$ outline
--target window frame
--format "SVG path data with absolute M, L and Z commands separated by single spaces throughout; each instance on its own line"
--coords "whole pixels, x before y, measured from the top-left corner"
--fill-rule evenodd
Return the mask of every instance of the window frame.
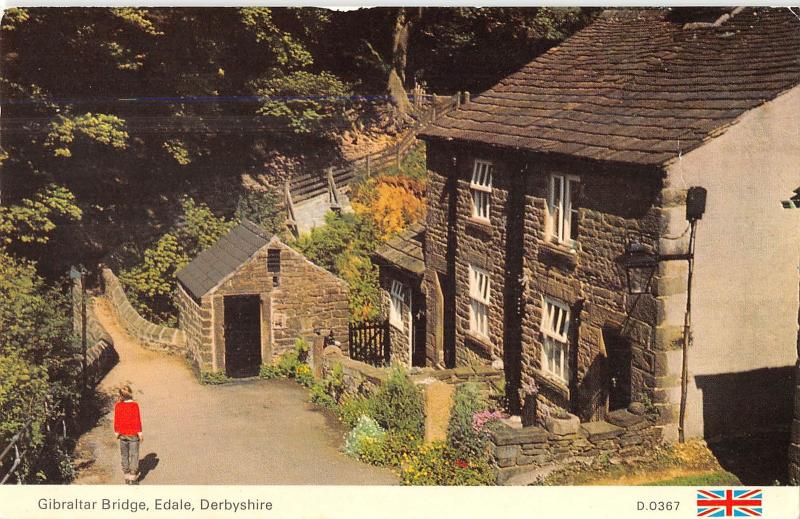
M 389 306 L 389 323 L 399 329 L 403 329 L 405 325 L 403 321 L 403 306 L 406 302 L 405 298 L 407 291 L 405 284 L 397 280 L 392 280 L 389 292 L 390 305 Z
M 469 331 L 479 337 L 488 338 L 489 332 L 489 310 L 491 302 L 491 280 L 489 272 L 485 269 L 472 264 L 469 264 L 469 296 L 470 300 L 469 315 Z
M 475 158 L 474 162 L 472 176 L 470 180 L 470 186 L 472 205 L 472 218 L 485 222 L 490 222 L 491 208 L 491 196 L 493 188 L 493 174 L 494 164 L 490 161 Z
M 543 372 L 556 378 L 565 384 L 569 384 L 571 377 L 571 372 L 569 364 L 570 340 L 571 310 L 568 304 L 550 297 L 542 297 L 542 317 L 540 325 L 540 331 L 542 335 L 541 367 Z M 558 358 L 551 361 L 551 357 L 555 357 L 554 353 L 558 354 Z
M 574 188 L 582 183 L 579 176 L 559 173 L 552 173 L 549 178 L 548 185 L 547 211 L 548 217 L 548 237 L 549 241 L 575 248 L 578 243 L 576 237 L 572 237 L 572 224 L 577 222 L 578 216 L 578 207 L 575 199 L 581 188 Z M 560 188 L 556 190 L 556 181 L 560 181 Z M 557 193 L 559 197 L 559 204 L 555 203 Z M 556 216 L 556 209 L 559 210 Z

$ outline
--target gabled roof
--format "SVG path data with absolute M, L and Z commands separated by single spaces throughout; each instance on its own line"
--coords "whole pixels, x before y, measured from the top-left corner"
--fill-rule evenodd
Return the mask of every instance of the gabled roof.
M 177 272 L 177 279 L 190 294 L 194 298 L 199 299 L 220 283 L 230 274 L 234 272 L 260 249 L 268 243 L 271 237 L 255 224 L 244 219 L 240 224 L 235 227 L 211 246 L 204 250 L 187 265 Z
M 606 11 L 592 24 L 511 75 L 458 110 L 447 115 L 423 132 L 421 137 L 464 140 L 511 148 L 634 164 L 660 165 L 698 146 L 744 113 L 800 83 L 800 20 L 786 8 L 738 8 L 730 18 L 721 17 L 717 24 L 688 23 L 681 9 L 639 9 Z
M 413 224 L 386 242 L 376 250 L 375 255 L 379 261 L 396 266 L 413 274 L 420 275 L 424 273 L 425 267 L 423 255 L 423 248 L 422 241 L 424 236 L 425 228 L 423 224 Z

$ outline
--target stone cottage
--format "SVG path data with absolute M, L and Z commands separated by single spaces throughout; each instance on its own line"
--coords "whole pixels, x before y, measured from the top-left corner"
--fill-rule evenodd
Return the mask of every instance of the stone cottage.
M 322 268 L 308 261 L 303 255 L 286 245 L 276 236 L 270 236 L 250 221 L 243 221 L 177 273 L 178 285 L 176 301 L 179 312 L 179 327 L 186 332 L 188 355 L 201 372 L 221 372 L 230 377 L 257 376 L 261 364 L 271 362 L 292 347 L 297 338 L 311 339 L 318 333 L 327 333 L 331 330 L 347 352 L 348 324 L 348 288 L 345 282 Z
M 406 366 L 425 366 L 425 345 L 426 336 L 425 297 L 422 291 L 422 282 L 425 269 L 423 254 L 424 224 L 413 224 L 378 248 L 373 256 L 373 262 L 379 266 L 380 274 L 379 280 L 382 297 L 382 313 L 389 322 L 389 335 L 390 362 L 402 364 Z
M 707 198 L 694 243 L 691 328 L 688 356 L 687 436 L 714 436 L 789 423 L 797 328 L 800 211 L 782 211 L 780 201 L 797 186 L 800 160 L 800 20 L 786 9 L 607 10 L 595 22 L 431 126 L 420 136 L 427 142 L 428 202 L 421 290 L 426 299 L 426 362 L 441 367 L 475 363 L 503 363 L 510 399 L 531 394 L 538 414 L 565 408 L 589 422 L 638 400 L 652 405 L 668 439 L 676 438 L 688 278 L 690 227 L 687 217 L 687 188 L 705 187 Z M 623 261 L 634 250 L 653 258 L 653 269 L 645 280 Z

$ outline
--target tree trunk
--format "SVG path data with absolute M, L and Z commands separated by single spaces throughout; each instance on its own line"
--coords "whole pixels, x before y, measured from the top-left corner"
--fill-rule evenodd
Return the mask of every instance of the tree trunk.
M 391 66 L 387 83 L 387 90 L 400 116 L 406 115 L 412 108 L 407 96 L 404 86 L 409 41 L 414 22 L 421 12 L 421 7 L 415 16 L 409 13 L 408 8 L 399 8 L 396 16 L 392 39 L 392 47 Z

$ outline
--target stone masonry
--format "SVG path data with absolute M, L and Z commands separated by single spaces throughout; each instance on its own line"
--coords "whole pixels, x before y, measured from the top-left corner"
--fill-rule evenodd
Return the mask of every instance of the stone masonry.
M 312 342 L 316 336 L 315 329 L 327 334 L 331 329 L 346 352 L 348 345 L 348 286 L 344 281 L 309 261 L 303 256 L 274 237 L 218 285 L 196 300 L 180 285 L 176 294 L 180 326 L 186 333 L 190 358 L 201 371 L 225 372 L 224 297 L 230 295 L 258 295 L 261 300 L 261 323 L 262 362 L 271 362 L 293 347 L 296 339 L 303 338 Z M 280 272 L 277 277 L 267 270 L 267 256 L 270 249 L 280 249 Z
M 551 410 L 568 409 L 576 412 L 583 420 L 602 419 L 606 412 L 608 374 L 604 334 L 610 330 L 625 340 L 631 349 L 630 399 L 653 398 L 656 389 L 659 353 L 655 344 L 660 303 L 652 294 L 629 296 L 624 270 L 618 262 L 631 238 L 656 249 L 661 223 L 662 177 L 658 170 L 585 162 L 563 161 L 468 144 L 428 141 L 429 199 L 425 248 L 426 266 L 424 290 L 428 298 L 428 360 L 435 365 L 444 364 L 444 349 L 454 347 L 457 366 L 503 361 L 511 400 L 516 397 L 516 388 L 537 386 L 540 420 Z M 539 330 L 544 296 L 559 300 L 569 306 L 572 315 L 570 367 L 574 374 L 569 386 L 542 372 L 542 336 Z M 550 242 L 546 231 L 548 184 L 551 172 L 579 176 L 583 191 L 578 202 L 578 247 L 574 251 Z M 491 283 L 488 337 L 478 337 L 469 332 L 469 263 L 489 271 Z M 476 158 L 494 163 L 489 225 L 471 218 L 470 180 Z M 449 314 L 438 306 L 449 297 L 454 308 Z M 441 278 L 450 280 L 450 286 L 441 286 Z
M 661 431 L 646 417 L 623 409 L 609 413 L 606 420 L 578 424 L 577 417 L 553 418 L 547 420 L 546 427 L 532 427 L 514 428 L 502 423 L 492 434 L 491 449 L 498 467 L 498 483 L 504 483 L 514 476 L 531 472 L 548 465 L 568 463 L 572 461 L 593 459 L 602 454 L 620 457 L 641 455 L 658 443 L 661 438 Z
M 182 330 L 170 328 L 158 325 L 144 319 L 133 307 L 127 298 L 121 284 L 118 279 L 110 269 L 104 268 L 102 274 L 104 293 L 117 320 L 126 331 L 143 345 L 149 348 L 168 351 L 174 353 L 181 353 L 185 351 L 186 345 L 186 335 Z

